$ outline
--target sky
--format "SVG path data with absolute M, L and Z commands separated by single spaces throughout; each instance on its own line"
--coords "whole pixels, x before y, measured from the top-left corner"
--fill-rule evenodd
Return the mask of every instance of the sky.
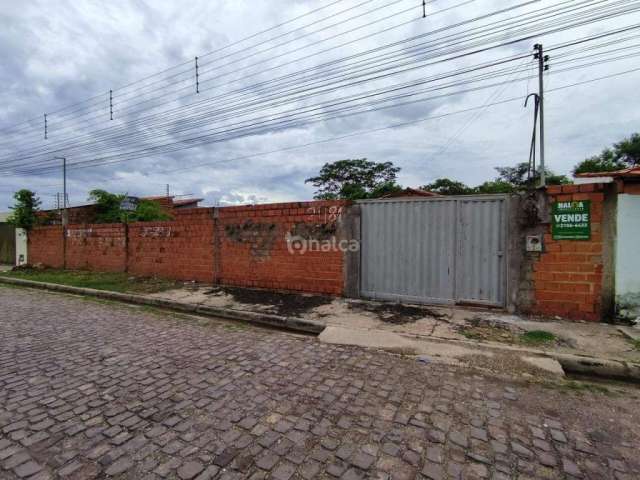
M 96 188 L 139 196 L 170 194 L 203 197 L 205 206 L 307 200 L 313 198 L 314 186 L 304 183 L 326 163 L 348 158 L 390 161 L 400 168 L 398 182 L 414 188 L 445 176 L 474 186 L 497 176 L 494 168 L 528 161 L 533 118 L 532 107 L 524 108 L 524 97 L 537 91 L 536 64 L 530 53 L 535 42 L 552 46 L 640 23 L 638 12 L 438 63 L 433 53 L 409 57 L 411 43 L 399 43 L 398 53 L 415 69 L 356 84 L 334 84 L 334 89 L 307 95 L 295 82 L 318 82 L 352 57 L 381 62 L 390 45 L 417 36 L 445 50 L 456 47 L 448 35 L 464 31 L 457 24 L 512 6 L 513 10 L 491 17 L 491 21 L 515 20 L 535 10 L 549 11 L 562 5 L 592 3 L 597 1 L 437 0 L 428 2 L 424 19 L 420 0 L 273 0 L 268 2 L 242 1 L 76 1 L 0 0 L 0 211 L 6 211 L 16 190 L 27 187 L 37 192 L 46 208 L 54 206 L 56 192 L 62 192 L 61 156 L 67 156 L 70 205 L 86 204 L 89 190 Z M 640 129 L 639 88 L 640 70 L 639 28 L 611 37 L 600 50 L 583 50 L 590 42 L 550 52 L 549 71 L 545 76 L 546 163 L 556 173 L 569 174 L 576 163 Z M 446 87 L 441 77 L 439 90 L 405 99 L 390 99 L 375 110 L 364 108 L 357 114 L 329 119 L 333 103 L 342 98 L 429 78 L 505 58 L 522 56 L 501 66 L 508 84 L 490 78 L 470 85 Z M 188 148 L 187 139 L 240 122 L 259 120 L 315 107 L 321 117 L 281 128 L 264 128 Z M 300 94 L 288 103 L 269 106 L 255 113 L 235 101 L 265 102 L 277 93 L 271 82 L 284 82 Z M 118 153 L 118 163 L 80 168 L 73 163 L 103 158 Z M 600 0 L 601 8 L 639 7 L 635 0 Z M 168 152 L 157 146 L 182 141 L 180 150 Z M 28 172 L 23 170 L 38 161 L 51 169 Z M 195 93 L 195 56 L 199 56 L 199 93 Z M 628 73 L 567 88 L 561 87 L 621 73 Z M 48 139 L 44 141 L 44 113 L 48 112 Z M 112 90 L 114 120 L 110 120 L 109 90 Z M 538 32 L 551 27 L 552 20 L 532 30 Z M 480 20 L 463 28 L 484 25 Z M 591 63 L 584 68 L 562 69 Z

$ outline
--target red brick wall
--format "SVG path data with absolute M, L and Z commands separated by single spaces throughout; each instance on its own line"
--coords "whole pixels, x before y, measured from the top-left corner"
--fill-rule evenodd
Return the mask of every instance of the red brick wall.
M 319 239 L 331 236 L 332 228 L 336 226 L 344 202 L 299 202 L 292 203 L 220 208 L 218 232 L 220 240 L 220 283 L 229 285 L 332 294 L 341 294 L 343 290 L 343 253 L 337 249 L 330 251 L 308 251 L 303 254 L 289 251 L 286 239 L 287 232 L 306 232 Z
M 125 226 L 121 224 L 94 224 L 90 225 L 68 225 L 66 233 L 66 256 L 68 269 L 81 269 L 110 272 L 121 272 L 125 270 L 126 260 L 126 254 L 125 247 L 126 243 L 125 232 Z
M 59 268 L 63 267 L 63 239 L 61 226 L 48 226 L 46 227 L 39 227 L 30 231 L 28 235 L 28 262 L 33 265 L 38 264 Z
M 129 224 L 129 272 L 135 275 L 146 276 L 156 276 L 181 280 L 193 280 L 211 283 L 213 279 L 214 252 L 213 223 L 213 209 L 200 208 L 174 211 L 174 221 L 162 222 L 142 222 Z
M 343 290 L 343 253 L 339 248 L 319 249 L 304 252 L 288 250 L 287 232 L 320 242 L 338 236 L 338 224 L 345 202 L 300 202 L 278 204 L 210 209 L 203 208 L 176 210 L 172 221 L 132 223 L 128 227 L 128 245 L 125 225 L 69 225 L 67 239 L 67 267 L 71 269 L 90 269 L 104 271 L 127 271 L 134 275 L 163 277 L 181 280 L 191 280 L 229 285 L 332 294 L 341 294 Z M 62 234 L 60 226 L 35 229 L 31 234 L 33 241 L 30 247 L 31 263 L 40 262 L 49 266 L 62 267 Z
M 535 295 L 534 313 L 580 320 L 599 321 L 602 316 L 603 252 L 602 226 L 604 195 L 602 184 L 551 186 L 547 190 L 551 202 L 568 201 L 591 200 L 591 240 L 587 241 L 565 240 L 553 241 L 550 224 L 544 239 L 545 251 L 533 265 L 534 271 L 533 275 Z

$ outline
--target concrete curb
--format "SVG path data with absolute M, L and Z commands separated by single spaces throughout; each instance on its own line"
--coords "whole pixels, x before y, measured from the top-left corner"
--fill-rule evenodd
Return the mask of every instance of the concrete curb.
M 630 381 L 640 383 L 640 364 L 615 359 L 611 359 L 574 354 L 560 353 L 509 345 L 503 345 L 495 342 L 481 343 L 465 340 L 459 340 L 439 338 L 430 338 L 429 341 L 439 341 L 445 343 L 465 345 L 470 347 L 474 345 L 481 348 L 506 351 L 527 355 L 550 358 L 557 361 L 566 373 Z
M 325 324 L 311 320 L 245 311 L 195 304 L 189 304 L 158 298 L 152 298 L 141 295 L 129 294 L 19 279 L 0 276 L 0 283 L 57 292 L 81 295 L 139 305 L 144 305 L 176 311 L 240 321 L 305 333 L 320 334 L 326 328 Z M 539 350 L 518 348 L 493 343 L 489 344 L 478 344 L 474 342 L 437 338 L 432 338 L 428 340 L 455 345 L 462 344 L 471 347 L 504 350 L 537 356 L 551 358 L 559 362 L 565 372 L 606 378 L 640 382 L 640 365 L 630 362 L 570 354 L 557 353 Z
M 141 295 L 122 293 L 34 281 L 13 278 L 0 276 L 0 283 L 25 287 L 41 289 L 56 292 L 75 294 L 139 305 L 144 305 L 176 311 L 241 321 L 306 333 L 319 334 L 324 330 L 325 325 L 319 322 L 293 317 L 288 317 L 271 314 L 267 314 L 194 304 L 187 304 L 166 299 L 152 298 Z
M 550 356 L 558 361 L 566 372 L 612 379 L 626 380 L 636 382 L 640 382 L 640 365 L 624 361 L 604 359 L 592 357 L 567 354 L 550 354 Z

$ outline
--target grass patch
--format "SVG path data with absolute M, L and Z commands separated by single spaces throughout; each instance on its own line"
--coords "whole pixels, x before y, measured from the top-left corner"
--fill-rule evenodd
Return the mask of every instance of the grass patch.
M 570 380 L 562 385 L 562 388 L 566 391 L 570 391 L 578 393 L 597 393 L 612 396 L 614 395 L 614 392 L 605 386 L 597 384 Z
M 557 338 L 554 334 L 543 330 L 534 330 L 524 333 L 519 336 L 519 340 L 523 343 L 529 345 L 541 345 L 550 344 L 556 342 Z
M 634 349 L 640 351 L 640 339 L 630 339 L 630 341 Z
M 0 273 L 2 276 L 27 280 L 86 288 L 124 293 L 156 293 L 176 287 L 176 282 L 163 279 L 134 277 L 124 273 L 95 272 L 48 269 L 44 270 L 22 269 L 20 270 Z

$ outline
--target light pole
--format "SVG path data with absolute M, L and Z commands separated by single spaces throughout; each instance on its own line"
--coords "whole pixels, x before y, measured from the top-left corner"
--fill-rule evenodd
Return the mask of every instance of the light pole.
M 54 159 L 63 160 L 63 213 L 62 222 L 65 227 L 67 223 L 67 190 L 66 161 L 66 157 L 54 157 Z

